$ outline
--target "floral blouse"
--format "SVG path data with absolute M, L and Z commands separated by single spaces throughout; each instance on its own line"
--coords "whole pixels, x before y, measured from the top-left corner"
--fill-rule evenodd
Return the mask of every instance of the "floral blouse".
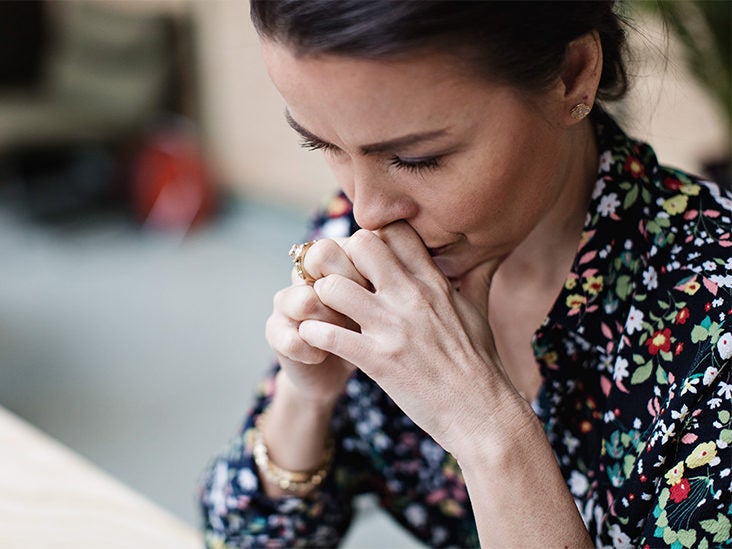
M 598 547 L 710 547 L 732 545 L 731 523 L 732 509 L 732 197 L 714 184 L 659 165 L 650 146 L 629 139 L 604 112 L 593 113 L 600 152 L 598 175 L 576 258 L 562 291 L 531 343 L 544 381 L 535 408 L 590 534 Z M 407 417 L 373 381 L 358 372 L 351 378 L 332 418 L 332 429 L 337 445 L 334 467 L 320 490 L 307 498 L 268 499 L 261 490 L 252 456 L 251 427 L 271 398 L 274 369 L 263 383 L 258 398 L 240 433 L 203 474 L 200 491 L 206 542 L 209 547 L 337 546 L 352 518 L 352 499 L 360 493 L 376 492 L 384 509 L 417 538 L 434 547 L 478 547 L 475 521 L 463 479 L 456 461 Z M 349 203 L 341 194 L 327 204 L 315 222 L 315 237 L 342 236 L 356 230 Z

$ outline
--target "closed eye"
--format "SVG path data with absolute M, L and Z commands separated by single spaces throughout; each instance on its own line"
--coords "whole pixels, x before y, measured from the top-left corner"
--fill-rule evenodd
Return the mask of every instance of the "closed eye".
M 318 140 L 313 139 L 303 136 L 300 142 L 300 146 L 307 150 L 314 151 L 334 152 L 340 150 L 336 146 L 326 142 Z
M 441 157 L 437 156 L 417 158 L 404 158 L 397 156 L 393 156 L 390 160 L 390 165 L 396 168 L 412 172 L 422 172 L 434 170 L 441 166 Z

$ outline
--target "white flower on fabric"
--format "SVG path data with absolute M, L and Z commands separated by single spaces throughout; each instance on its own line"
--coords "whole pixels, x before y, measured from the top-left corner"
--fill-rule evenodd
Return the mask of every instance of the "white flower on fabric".
M 237 481 L 242 490 L 246 492 L 252 492 L 257 489 L 258 483 L 257 479 L 253 472 L 249 469 L 242 469 L 239 473 L 237 477 Z
M 566 431 L 563 438 L 563 442 L 567 449 L 570 454 L 573 454 L 579 446 L 580 443 L 578 439 L 570 434 L 570 432 Z
M 228 479 L 228 467 L 226 463 L 220 460 L 215 466 L 212 487 L 208 494 L 207 493 L 209 502 L 212 506 L 214 515 L 217 517 L 225 515 L 227 511 L 225 491 L 225 487 Z
M 728 399 L 732 399 L 732 385 L 722 381 L 720 383 L 720 388 L 717 393 L 718 396 Z
M 568 479 L 568 483 L 570 491 L 573 495 L 577 497 L 581 497 L 586 494 L 589 487 L 589 482 L 586 476 L 582 474 L 577 471 L 572 471 L 570 478 Z
M 425 524 L 427 517 L 426 511 L 422 505 L 416 504 L 410 504 L 405 510 L 404 515 L 408 522 L 412 525 L 416 527 L 421 527 Z
M 431 542 L 432 546 L 443 546 L 448 537 L 448 532 L 446 528 L 441 527 L 437 527 L 432 530 L 432 537 Z
M 624 549 L 632 547 L 631 540 L 629 536 L 621 531 L 619 524 L 615 524 L 607 531 L 612 541 L 614 549 Z
M 616 209 L 620 204 L 616 193 L 611 193 L 602 197 L 600 203 L 598 206 L 597 211 L 604 217 L 615 214 Z
M 431 439 L 424 439 L 420 444 L 420 451 L 428 462 L 438 464 L 444 459 L 445 453 L 442 447 Z
M 698 392 L 695 386 L 699 383 L 699 378 L 685 378 L 680 395 L 684 396 L 683 395 L 688 392 L 695 394 Z
M 628 368 L 628 362 L 624 357 L 620 357 L 616 360 L 612 378 L 616 381 L 620 381 L 629 375 Z
M 732 357 L 732 333 L 728 332 L 721 335 L 717 343 L 717 348 L 720 355 L 723 360 L 726 360 Z
M 712 275 L 708 278 L 718 285 L 724 287 L 732 288 L 732 275 L 721 276 L 719 275 Z
M 709 405 L 710 409 L 715 409 L 721 406 L 722 402 L 723 401 L 719 398 L 713 397 L 715 398 L 710 399 L 707 403 Z
M 729 257 L 725 264 L 725 269 L 729 271 L 732 271 L 732 257 Z
M 728 210 L 732 209 L 732 199 L 725 198 L 720 196 L 717 200 L 717 201 L 723 208 Z
M 612 154 L 609 150 L 604 152 L 599 158 L 599 171 L 600 173 L 609 171 L 612 164 Z
M 716 270 L 717 266 L 717 262 L 710 260 L 708 260 L 703 263 L 703 268 L 707 271 L 712 271 Z
M 671 415 L 672 419 L 684 420 L 688 414 L 688 409 L 687 405 L 683 405 L 681 409 L 677 411 L 675 410 L 671 410 Z
M 716 367 L 711 366 L 706 369 L 704 374 L 703 381 L 703 386 L 709 386 L 714 380 L 717 376 L 719 372 Z
M 643 272 L 643 282 L 646 287 L 650 290 L 652 290 L 658 287 L 658 278 L 657 273 L 654 267 L 650 266 L 648 269 Z
M 605 189 L 606 185 L 605 181 L 603 179 L 599 179 L 596 183 L 593 191 L 592 198 L 593 200 L 599 198 L 603 193 Z
M 661 430 L 662 436 L 662 444 L 666 444 L 670 440 L 674 439 L 676 435 L 675 430 L 676 426 L 673 422 L 668 428 L 662 421 L 659 426 Z
M 625 324 L 626 332 L 630 335 L 637 331 L 641 330 L 644 317 L 643 311 L 637 309 L 632 305 Z
M 717 307 L 721 306 L 724 302 L 725 301 L 721 298 L 718 298 L 712 301 L 712 306 L 716 308 Z

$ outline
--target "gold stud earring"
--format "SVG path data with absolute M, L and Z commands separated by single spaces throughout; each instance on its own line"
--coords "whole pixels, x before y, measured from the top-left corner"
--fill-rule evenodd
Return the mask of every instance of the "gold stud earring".
M 591 110 L 591 106 L 590 106 L 582 102 L 579 103 L 571 109 L 570 114 L 573 118 L 577 120 L 581 120 L 589 114 Z

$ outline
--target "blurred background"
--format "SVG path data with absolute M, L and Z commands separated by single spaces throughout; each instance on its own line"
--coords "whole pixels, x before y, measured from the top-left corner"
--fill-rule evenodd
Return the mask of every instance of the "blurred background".
M 284 106 L 266 76 L 245 0 L 1 0 L 0 5 L 0 404 L 47 432 L 188 523 L 199 523 L 193 495 L 196 479 L 210 457 L 236 432 L 270 356 L 263 333 L 273 293 L 289 281 L 289 245 L 305 236 L 307 216 L 335 185 L 320 156 L 300 150 L 297 138 L 283 120 Z M 637 29 L 631 32 L 633 90 L 625 102 L 612 108 L 630 134 L 653 142 L 662 162 L 730 183 L 730 1 L 668 3 L 665 25 L 660 22 L 656 2 L 630 2 L 627 7 Z M 367 501 L 347 547 L 415 546 Z

